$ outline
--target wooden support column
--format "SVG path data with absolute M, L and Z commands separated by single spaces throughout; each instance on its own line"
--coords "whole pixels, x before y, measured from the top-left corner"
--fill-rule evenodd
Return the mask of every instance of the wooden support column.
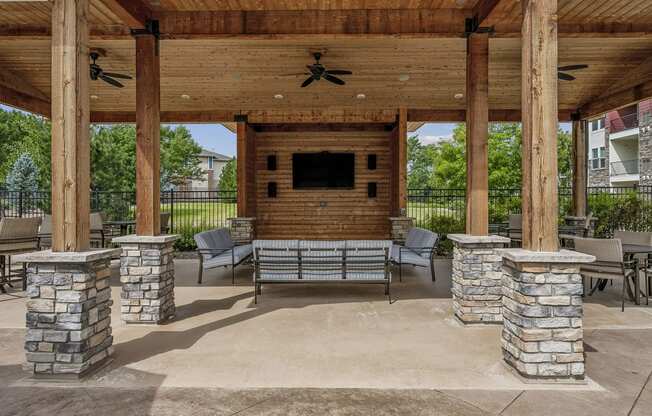
M 237 136 L 237 213 L 238 217 L 256 217 L 256 195 L 255 172 L 255 130 L 246 122 L 238 122 L 236 130 Z
M 587 213 L 587 159 L 588 155 L 586 131 L 586 120 L 575 119 L 572 123 L 572 161 L 573 165 L 572 196 L 572 215 L 578 217 L 585 217 Z
M 144 33 L 136 35 L 136 122 L 137 132 L 136 155 L 136 234 L 143 236 L 158 236 L 161 230 L 160 223 L 160 62 L 156 36 Z
M 523 248 L 530 251 L 555 252 L 559 250 L 558 235 L 558 188 L 557 143 L 558 117 L 557 66 L 558 62 L 557 47 L 557 0 L 523 0 L 522 55 L 522 100 L 523 146 L 522 229 Z
M 90 121 L 88 40 L 89 34 L 87 18 L 89 8 L 87 0 L 55 0 L 52 5 L 52 146 L 52 250 L 56 252 L 79 252 L 89 249 L 90 195 L 90 160 L 89 125 Z
M 466 233 L 477 236 L 488 235 L 488 121 L 489 117 L 488 104 L 488 88 L 489 36 L 486 32 L 469 35 L 467 42 L 467 96 L 466 129 L 467 186 L 466 199 Z
M 408 112 L 406 107 L 402 107 L 399 109 L 398 120 L 397 160 L 398 161 L 397 192 L 397 200 L 398 214 L 402 216 L 407 215 L 408 189 L 408 173 L 407 169 L 408 161 Z

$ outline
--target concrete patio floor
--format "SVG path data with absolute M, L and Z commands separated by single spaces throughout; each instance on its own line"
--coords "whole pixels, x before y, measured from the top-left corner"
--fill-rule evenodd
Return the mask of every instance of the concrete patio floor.
M 0 414 L 235 414 L 244 415 L 263 414 L 296 415 L 313 414 L 456 414 L 465 415 L 506 414 L 641 415 L 652 414 L 652 388 L 648 382 L 652 373 L 652 307 L 627 305 L 625 312 L 620 313 L 619 288 L 613 287 L 586 299 L 585 317 L 588 385 L 558 386 L 523 383 L 502 364 L 499 338 L 501 328 L 484 326 L 464 327 L 453 318 L 450 297 L 450 261 L 437 261 L 438 282 L 433 285 L 426 271 L 407 268 L 401 284 L 396 271 L 392 292 L 395 302 L 389 305 L 380 286 L 265 286 L 259 304 L 254 306 L 249 267 L 239 268 L 235 287 L 230 285 L 230 271 L 220 269 L 207 273 L 202 287 L 195 283 L 197 261 L 177 259 L 176 320 L 163 326 L 125 326 L 120 320 L 118 307 L 113 308 L 115 360 L 98 374 L 81 383 L 47 383 L 30 381 L 22 370 L 25 303 L 22 291 L 0 296 L 0 398 L 4 398 Z M 114 266 L 113 295 L 118 306 L 119 281 Z

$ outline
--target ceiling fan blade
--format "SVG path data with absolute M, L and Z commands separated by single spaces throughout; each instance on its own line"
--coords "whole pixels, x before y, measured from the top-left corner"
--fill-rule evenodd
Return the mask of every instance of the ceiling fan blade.
M 572 81 L 576 79 L 574 76 L 562 72 L 558 72 L 558 78 L 561 80 L 568 81 Z
M 587 69 L 589 66 L 585 64 L 580 64 L 576 65 L 572 65 L 560 67 L 557 69 L 560 71 L 570 71 L 574 70 Z
M 314 78 L 312 76 L 307 79 L 301 84 L 301 88 L 304 88 L 311 84 L 314 80 Z
M 104 75 L 114 78 L 123 79 L 133 79 L 131 76 L 123 74 L 113 73 L 108 72 L 104 72 Z
M 351 75 L 353 74 L 352 71 L 344 70 L 328 70 L 326 71 L 328 74 L 335 75 Z
M 345 81 L 344 81 L 341 79 L 327 73 L 323 75 L 323 78 L 335 84 L 340 85 L 345 85 Z
M 119 88 L 123 88 L 124 86 L 124 85 L 117 81 L 105 75 L 100 75 L 100 77 L 99 78 L 108 83 L 114 86 Z

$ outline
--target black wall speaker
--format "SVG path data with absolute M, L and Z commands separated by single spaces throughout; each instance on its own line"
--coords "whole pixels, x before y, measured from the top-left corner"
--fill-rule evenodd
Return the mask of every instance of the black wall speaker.
M 369 182 L 368 185 L 368 197 L 371 198 L 376 198 L 377 196 L 377 183 L 375 182 Z
M 270 198 L 276 198 L 277 196 L 277 183 L 275 182 L 268 182 L 267 191 L 269 199 Z
M 267 158 L 267 170 L 271 171 L 275 171 L 277 168 L 277 160 L 276 155 L 268 155 Z
M 377 157 L 375 154 L 372 154 L 368 155 L 368 169 L 371 170 L 376 170 L 377 162 Z

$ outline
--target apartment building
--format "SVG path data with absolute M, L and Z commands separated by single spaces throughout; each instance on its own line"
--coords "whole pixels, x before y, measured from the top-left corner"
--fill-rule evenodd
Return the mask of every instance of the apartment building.
M 605 117 L 589 121 L 588 127 L 589 141 L 589 171 L 588 182 L 589 186 L 619 186 L 652 185 L 652 100 L 608 113 Z

